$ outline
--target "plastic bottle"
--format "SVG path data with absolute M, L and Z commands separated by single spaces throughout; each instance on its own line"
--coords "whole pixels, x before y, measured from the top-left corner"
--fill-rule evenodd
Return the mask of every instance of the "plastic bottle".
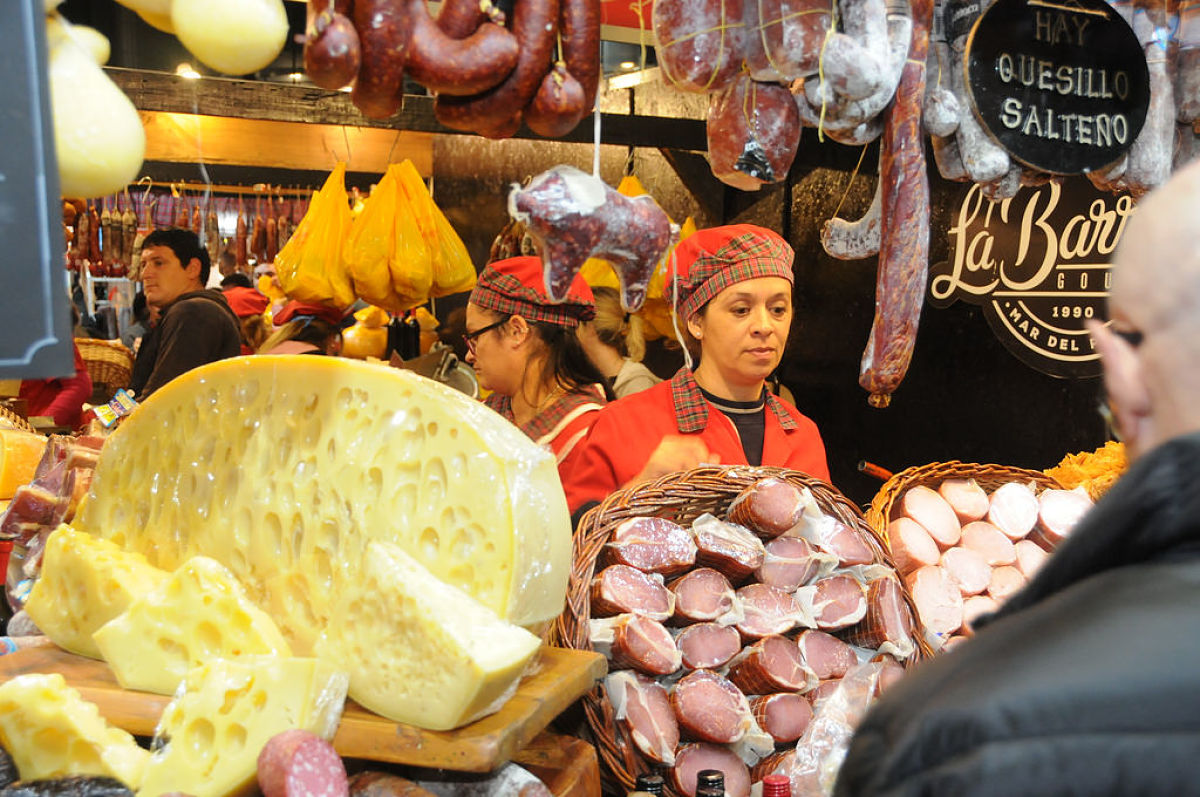
M 762 797 L 791 797 L 791 791 L 790 780 L 787 776 L 780 774 L 773 774 L 765 777 L 762 781 Z

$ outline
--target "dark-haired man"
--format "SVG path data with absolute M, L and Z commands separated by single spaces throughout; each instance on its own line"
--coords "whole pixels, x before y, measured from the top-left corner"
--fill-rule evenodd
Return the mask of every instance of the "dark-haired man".
M 133 370 L 130 387 L 139 400 L 143 400 L 172 379 L 195 367 L 240 353 L 241 337 L 238 319 L 219 290 L 205 290 L 210 270 L 209 256 L 194 233 L 186 229 L 172 228 L 153 231 L 144 239 L 141 257 L 143 288 L 148 304 L 161 312 L 160 322 L 143 340 Z

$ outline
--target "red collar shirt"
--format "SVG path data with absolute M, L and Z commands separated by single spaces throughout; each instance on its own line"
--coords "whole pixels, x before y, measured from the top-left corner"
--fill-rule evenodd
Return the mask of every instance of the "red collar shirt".
M 555 455 L 560 477 L 565 483 L 569 474 L 578 462 L 579 447 L 604 405 L 604 400 L 591 391 L 566 393 L 528 422 L 518 427 L 536 443 L 548 447 Z M 510 398 L 494 393 L 484 401 L 488 406 L 515 424 Z

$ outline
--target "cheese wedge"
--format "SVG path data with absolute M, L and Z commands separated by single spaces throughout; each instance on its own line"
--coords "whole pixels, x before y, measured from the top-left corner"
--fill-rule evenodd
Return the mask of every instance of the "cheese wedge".
M 164 743 L 152 753 L 138 793 L 139 797 L 156 797 L 168 793 L 184 793 L 199 797 L 224 797 L 245 792 L 255 785 L 258 754 L 273 735 L 297 727 L 331 740 L 339 723 L 346 693 L 346 675 L 313 658 L 287 658 L 272 656 L 248 656 L 236 659 L 215 659 L 188 672 L 179 695 L 164 709 L 155 736 Z
M 230 568 L 255 603 L 272 615 L 297 655 L 308 655 L 329 618 L 331 602 L 345 585 L 357 582 L 365 544 L 374 538 L 399 545 L 440 579 L 459 587 L 508 621 L 529 627 L 554 619 L 563 607 L 571 555 L 569 516 L 553 456 L 484 405 L 437 382 L 381 364 L 299 355 L 266 355 L 223 360 L 189 371 L 154 394 L 107 440 L 77 526 L 146 555 L 152 564 L 172 570 L 195 554 L 209 555 Z
M 342 592 L 319 653 L 350 674 L 350 696 L 362 705 L 390 719 L 432 730 L 449 730 L 494 712 L 512 695 L 527 664 L 540 647 L 540 638 L 498 618 L 496 614 L 457 588 L 439 580 L 411 556 L 393 544 L 372 541 L 368 546 L 360 580 Z
M 197 556 L 187 561 L 161 585 L 132 603 L 126 611 L 96 631 L 92 638 L 124 688 L 172 695 L 189 670 L 213 658 L 233 658 L 244 655 L 265 654 L 291 656 L 290 647 L 270 617 L 251 603 L 230 571 L 212 558 Z
M 61 674 L 35 674 L 19 675 L 0 686 L 0 744 L 12 757 L 23 781 L 72 775 L 101 775 L 116 778 L 135 790 L 139 786 L 150 754 L 139 746 L 129 733 L 108 726 L 95 705 L 84 700 L 77 690 L 68 686 Z
M 17 488 L 31 482 L 48 440 L 44 435 L 10 429 L 0 429 L 0 499 L 10 499 L 15 495 Z
M 46 543 L 41 576 L 31 590 L 25 609 L 38 628 L 59 646 L 78 654 L 98 659 L 103 657 L 92 636 L 95 631 L 127 609 L 135 600 L 164 582 L 169 574 L 150 565 L 141 554 L 122 550 L 112 543 L 63 524 L 50 534 Z

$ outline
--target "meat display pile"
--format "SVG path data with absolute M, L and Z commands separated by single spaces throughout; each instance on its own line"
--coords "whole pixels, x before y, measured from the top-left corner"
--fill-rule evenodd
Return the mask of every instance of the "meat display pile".
M 944 479 L 936 488 L 919 484 L 909 489 L 894 503 L 886 534 L 897 571 L 904 578 L 932 647 L 945 648 L 972 634 L 972 623 L 978 616 L 995 611 L 1033 576 L 1047 557 L 1067 536 L 1093 503 L 1085 490 L 1046 489 L 1039 493 L 1029 484 L 1009 481 L 988 493 L 973 479 Z
M 822 705 L 857 703 L 860 710 L 916 656 L 916 624 L 899 578 L 868 538 L 870 533 L 822 512 L 810 489 L 773 476 L 754 482 L 733 500 L 720 517 L 705 512 L 686 526 L 661 517 L 633 517 L 618 523 L 598 557 L 590 593 L 589 642 L 608 657 L 611 671 L 604 685 L 620 742 L 634 748 L 644 770 L 662 769 L 677 794 L 693 795 L 698 770 L 721 769 L 729 796 L 745 797 L 766 774 L 785 773 L 797 784 L 836 763 L 828 755 L 831 719 L 822 719 Z M 847 738 L 852 729 L 839 719 L 836 732 Z

